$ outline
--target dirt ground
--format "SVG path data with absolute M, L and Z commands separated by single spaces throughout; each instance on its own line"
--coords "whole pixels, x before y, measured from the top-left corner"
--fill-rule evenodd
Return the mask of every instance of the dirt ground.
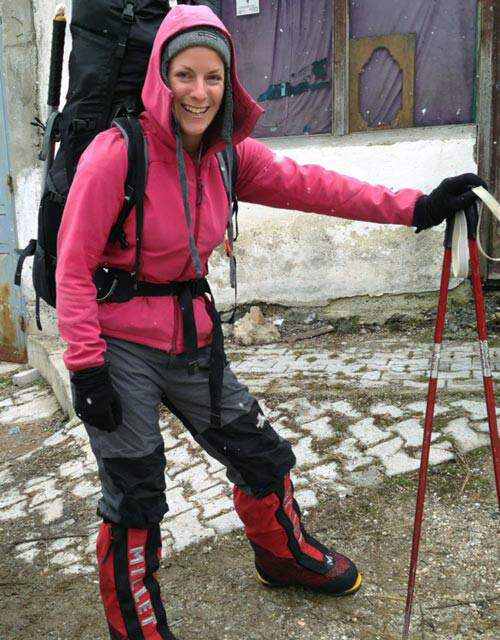
M 336 599 L 307 592 L 300 588 L 268 590 L 256 581 L 250 549 L 241 532 L 219 536 L 164 558 L 158 576 L 171 628 L 180 640 L 369 640 L 389 640 L 401 638 L 418 474 L 412 473 L 386 479 L 374 487 L 358 489 L 344 499 L 315 487 L 320 503 L 305 516 L 306 527 L 319 538 L 353 558 L 364 576 L 364 585 L 355 597 Z M 416 640 L 495 640 L 500 637 L 499 538 L 500 521 L 493 476 L 490 450 L 486 447 L 430 469 L 410 637 Z M 13 557 L 12 550 L 18 542 L 38 539 L 50 542 L 54 540 L 52 529 L 29 517 L 9 522 L 0 522 L 0 603 L 0 640 L 104 640 L 108 637 L 98 595 L 97 574 L 64 576 L 52 569 L 43 553 L 30 565 Z M 427 317 L 413 324 L 399 318 L 383 327 L 364 327 L 367 337 L 399 332 L 430 342 L 433 328 Z M 63 414 L 45 425 L 40 425 L 20 450 L 19 440 L 12 450 L 5 432 L 0 435 L 3 462 L 34 446 L 63 425 Z M 57 445 L 16 464 L 16 471 L 23 479 L 61 462 Z M 81 511 L 81 502 L 75 502 L 74 511 L 66 514 L 72 535 L 96 520 L 94 513 Z M 348 387 L 339 390 L 354 406 L 362 408 L 368 399 L 365 391 Z M 463 329 L 462 338 L 474 340 L 468 312 L 460 311 L 450 319 Z M 398 389 L 370 392 L 370 397 L 397 404 L 406 391 Z M 340 325 L 342 335 L 358 341 L 359 326 Z M 335 348 L 336 333 L 314 339 L 319 346 Z M 315 387 L 304 390 L 322 399 L 327 390 Z M 8 379 L 0 380 L 0 396 L 9 387 Z M 497 298 L 491 300 L 490 313 L 496 309 Z M 273 406 L 276 398 L 265 398 L 267 404 Z M 492 326 L 492 341 L 497 340 Z

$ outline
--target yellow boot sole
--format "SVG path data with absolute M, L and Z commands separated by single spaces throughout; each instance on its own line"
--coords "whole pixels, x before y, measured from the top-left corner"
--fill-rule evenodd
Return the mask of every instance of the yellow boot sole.
M 343 592 L 336 594 L 331 593 L 332 596 L 337 597 L 352 595 L 357 592 L 360 587 L 362 583 L 362 575 L 358 573 L 357 578 L 353 586 L 349 589 Z M 256 576 L 258 581 L 265 586 L 271 588 L 275 587 L 298 586 L 303 586 L 305 585 L 291 585 L 277 583 L 273 583 L 266 580 L 256 570 Z M 309 588 L 313 590 L 320 591 L 320 589 L 316 589 L 313 587 L 304 587 Z

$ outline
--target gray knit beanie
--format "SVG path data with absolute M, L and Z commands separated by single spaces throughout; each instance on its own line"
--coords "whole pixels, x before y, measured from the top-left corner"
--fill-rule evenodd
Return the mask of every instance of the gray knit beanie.
M 185 49 L 194 46 L 203 46 L 213 49 L 221 58 L 227 71 L 229 71 L 231 66 L 231 49 L 228 40 L 222 32 L 210 27 L 205 27 L 201 26 L 190 30 L 182 32 L 170 39 L 166 44 L 162 54 L 161 63 L 161 73 L 164 81 L 168 86 L 168 63 L 176 54 Z

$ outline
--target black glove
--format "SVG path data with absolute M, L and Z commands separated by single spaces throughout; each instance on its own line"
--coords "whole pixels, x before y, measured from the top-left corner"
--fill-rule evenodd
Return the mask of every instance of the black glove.
M 115 430 L 122 422 L 122 410 L 119 397 L 111 382 L 107 365 L 99 367 L 85 369 L 72 374 L 71 379 L 74 389 L 73 403 L 76 414 L 83 422 L 100 429 L 110 432 Z
M 459 211 L 467 208 L 478 198 L 470 189 L 479 186 L 487 187 L 486 183 L 476 174 L 468 173 L 446 179 L 428 195 L 422 195 L 417 199 L 414 211 L 412 225 L 416 227 L 416 233 L 439 224 L 444 220 Z

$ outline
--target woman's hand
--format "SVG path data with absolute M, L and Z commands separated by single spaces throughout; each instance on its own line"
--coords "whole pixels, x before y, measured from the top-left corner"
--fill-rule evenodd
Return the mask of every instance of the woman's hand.
M 73 403 L 76 414 L 84 423 L 105 431 L 112 432 L 122 423 L 122 411 L 120 399 L 112 384 L 109 374 L 108 365 L 85 369 L 72 374 L 71 379 L 74 391 Z
M 439 224 L 444 220 L 459 211 L 464 210 L 478 198 L 470 189 L 479 186 L 487 187 L 486 183 L 478 176 L 472 173 L 468 173 L 446 179 L 428 195 L 422 195 L 417 200 L 414 211 L 412 225 L 416 227 L 416 233 Z

